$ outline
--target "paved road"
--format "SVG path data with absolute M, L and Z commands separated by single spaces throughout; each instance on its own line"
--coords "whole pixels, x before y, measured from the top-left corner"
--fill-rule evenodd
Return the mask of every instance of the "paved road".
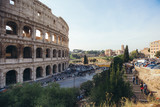
M 86 76 L 82 77 L 75 77 L 75 84 L 74 83 L 74 78 L 70 78 L 60 81 L 55 82 L 61 85 L 59 86 L 61 87 L 69 88 L 74 87 L 74 84 L 75 86 L 76 87 L 80 87 L 80 85 L 84 82 L 89 81 L 87 80 L 92 80 L 92 79 L 95 74 L 94 72 L 93 74 L 89 75 L 87 74 Z

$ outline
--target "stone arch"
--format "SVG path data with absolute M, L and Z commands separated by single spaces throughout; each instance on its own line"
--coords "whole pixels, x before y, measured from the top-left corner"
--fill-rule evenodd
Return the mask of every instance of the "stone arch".
M 50 75 L 51 73 L 51 66 L 49 65 L 47 66 L 46 67 L 46 76 Z
M 6 57 L 7 59 L 18 58 L 18 51 L 17 47 L 13 45 L 10 45 L 6 47 Z
M 42 36 L 43 34 L 41 30 L 40 29 L 36 29 L 36 39 L 38 40 L 42 40 Z
M 57 54 L 56 55 L 57 52 L 55 48 L 53 51 L 53 58 L 56 58 Z
M 50 33 L 48 32 L 46 33 L 45 34 L 45 40 L 49 42 L 50 40 Z
M 17 83 L 17 71 L 13 70 L 11 70 L 7 72 L 6 75 L 6 85 L 9 85 Z
M 43 68 L 41 67 L 37 67 L 36 72 L 36 78 L 40 78 L 43 77 Z
M 46 58 L 50 58 L 50 49 L 48 47 L 46 50 Z
M 62 52 L 62 57 L 64 57 L 64 49 Z
M 36 51 L 36 58 L 42 58 L 43 53 L 42 48 L 37 48 Z
M 62 67 L 63 72 L 65 68 L 64 63 L 63 62 Z
M 12 21 L 8 21 L 6 24 L 6 34 L 15 35 L 17 35 L 18 29 L 18 27 L 16 23 Z
M 57 64 L 53 65 L 53 74 L 57 72 L 57 65 L 55 65 Z
M 58 72 L 61 72 L 61 64 L 58 64 Z
M 24 26 L 23 29 L 23 36 L 26 37 L 31 38 L 32 32 L 32 31 L 31 27 L 27 26 Z
M 58 50 L 58 57 L 61 57 L 61 50 Z
M 26 68 L 23 73 L 23 81 L 26 81 L 31 80 L 32 70 L 30 68 Z
M 23 50 L 23 58 L 32 58 L 32 48 L 30 47 L 25 47 Z

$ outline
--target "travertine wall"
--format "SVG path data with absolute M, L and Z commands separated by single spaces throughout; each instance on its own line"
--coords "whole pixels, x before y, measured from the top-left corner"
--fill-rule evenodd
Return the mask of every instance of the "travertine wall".
M 138 75 L 140 79 L 144 81 L 147 85 L 149 90 L 151 91 L 155 91 L 156 92 L 155 95 L 160 98 L 160 70 L 158 69 L 149 69 L 145 67 L 135 67 L 135 68 L 138 72 L 139 75 Z
M 30 80 L 27 81 L 32 81 L 39 80 L 63 71 L 68 67 L 69 61 L 69 48 L 68 46 L 69 40 L 68 36 L 69 28 L 66 22 L 61 17 L 57 17 L 51 13 L 51 9 L 39 1 L 37 0 L 0 0 L 0 88 L 6 87 L 6 76 L 9 71 L 16 71 L 16 82 L 23 82 L 23 77 L 25 69 L 30 69 Z M 36 71 L 38 67 L 42 68 L 41 76 L 40 78 L 36 75 Z M 37 37 L 37 30 L 41 31 L 40 32 L 40 37 Z M 8 25 L 12 27 L 7 31 Z M 25 33 L 25 28 L 27 28 L 26 32 L 30 33 Z M 47 68 L 48 65 L 50 69 Z M 40 50 L 39 52 L 38 47 Z M 12 53 L 13 55 L 9 54 Z M 48 34 L 48 36 L 45 35 Z M 27 54 L 30 53 L 30 55 Z M 46 73 L 49 72 L 49 76 L 48 73 Z

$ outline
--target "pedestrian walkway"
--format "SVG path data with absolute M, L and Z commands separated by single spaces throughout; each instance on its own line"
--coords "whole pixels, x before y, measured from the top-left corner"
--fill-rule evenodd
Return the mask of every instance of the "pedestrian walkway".
M 133 74 L 126 74 L 127 78 L 128 82 L 129 81 L 133 88 L 133 92 L 135 96 L 135 102 L 149 102 L 147 100 L 147 96 L 142 93 L 140 89 L 140 85 L 138 84 L 139 85 L 133 84 L 133 78 L 132 80 Z

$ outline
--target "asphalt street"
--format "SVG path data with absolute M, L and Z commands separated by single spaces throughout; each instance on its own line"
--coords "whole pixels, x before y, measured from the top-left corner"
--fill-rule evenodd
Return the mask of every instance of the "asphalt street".
M 90 74 L 86 74 L 86 76 L 80 77 L 75 77 L 75 81 L 74 78 L 70 78 L 60 81 L 55 82 L 61 85 L 59 86 L 61 87 L 70 88 L 75 86 L 76 87 L 80 87 L 80 85 L 84 82 L 89 81 L 87 80 L 92 80 L 92 79 L 95 74 L 95 73 L 92 74 L 88 75 Z

